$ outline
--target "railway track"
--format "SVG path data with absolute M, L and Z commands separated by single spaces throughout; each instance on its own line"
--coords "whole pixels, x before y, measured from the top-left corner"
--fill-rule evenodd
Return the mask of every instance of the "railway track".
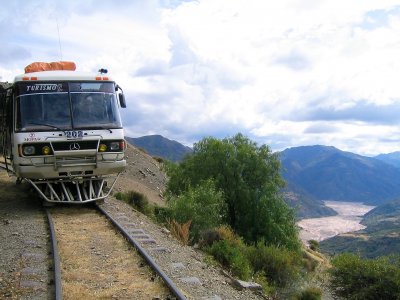
M 0 265 L 0 298 L 19 299 L 91 299 L 95 298 L 110 299 L 187 299 L 139 244 L 143 237 L 143 231 L 130 231 L 124 230 L 124 224 L 114 218 L 103 209 L 94 204 L 90 205 L 69 207 L 57 206 L 43 210 L 38 199 L 30 199 L 29 186 L 23 184 L 17 186 L 1 172 L 0 199 L 0 237 L 2 241 Z M 139 236 L 134 237 L 136 232 L 142 232 Z
M 187 299 L 170 279 L 153 260 L 140 244 L 140 242 L 145 243 L 152 241 L 139 229 L 133 228 L 128 232 L 119 220 L 115 219 L 103 209 L 96 210 L 91 207 L 62 207 L 48 210 L 50 223 L 54 223 L 54 231 L 57 242 L 62 263 L 60 275 L 55 272 L 56 299 L 84 299 L 89 297 L 112 299 Z M 115 227 L 110 226 L 109 219 Z M 55 264 L 54 271 L 59 268 Z M 62 285 L 62 290 L 56 287 Z

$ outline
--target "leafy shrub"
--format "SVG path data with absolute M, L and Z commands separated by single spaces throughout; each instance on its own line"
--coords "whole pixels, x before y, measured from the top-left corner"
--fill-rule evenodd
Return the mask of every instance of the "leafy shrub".
M 322 290 L 316 287 L 309 287 L 304 290 L 298 295 L 296 297 L 297 300 L 318 300 L 322 299 Z
M 124 196 L 126 195 L 121 192 L 119 192 L 115 194 L 114 197 L 118 200 L 123 200 L 127 197 Z
M 225 240 L 232 245 L 239 248 L 244 251 L 247 247 L 242 238 L 237 235 L 228 225 L 221 225 L 221 226 L 202 232 L 200 238 L 199 242 L 200 248 L 204 248 L 211 245 L 215 242 L 217 242 L 221 240 Z
M 278 286 L 283 287 L 298 278 L 300 272 L 301 258 L 298 252 L 289 250 L 284 248 L 273 245 L 267 245 L 263 242 L 259 242 L 256 246 L 249 246 L 247 250 L 247 257 L 250 262 L 254 272 L 263 272 L 269 281 Z
M 221 192 L 217 191 L 212 180 L 208 180 L 204 181 L 194 188 L 190 188 L 179 196 L 169 200 L 168 204 L 171 211 L 171 217 L 181 224 L 192 220 L 191 232 L 191 239 L 195 242 L 198 240 L 201 232 L 219 225 L 222 221 L 221 211 L 224 209 L 224 201 Z
M 200 248 L 203 248 L 211 246 L 214 242 L 217 242 L 223 239 L 220 233 L 215 229 L 210 229 L 212 230 L 207 230 L 201 233 L 200 239 L 199 240 L 199 244 Z
M 225 267 L 229 269 L 233 275 L 238 277 L 243 280 L 250 278 L 251 272 L 251 267 L 246 257 L 241 248 L 234 245 L 225 240 L 222 240 L 215 242 L 209 247 L 205 250 L 209 253 L 219 262 Z
M 269 295 L 271 295 L 276 292 L 276 288 L 269 283 L 267 278 L 264 272 L 260 271 L 258 272 L 256 272 L 253 276 L 254 281 L 261 285 L 263 289 L 264 294 Z
M 330 272 L 332 276 L 331 283 L 331 287 L 335 295 L 344 297 L 348 299 L 400 299 L 400 257 L 383 257 L 375 259 L 364 259 L 357 255 L 346 253 L 337 256 L 332 261 L 333 266 Z
M 230 227 L 226 225 L 222 225 L 222 226 L 203 232 L 200 241 L 200 247 L 213 256 L 215 260 L 221 263 L 225 267 L 229 269 L 233 274 L 241 279 L 245 280 L 249 278 L 252 270 L 248 260 L 245 254 L 247 247 L 239 236 L 236 235 Z
M 228 225 L 223 225 L 216 228 L 216 232 L 220 235 L 222 239 L 226 240 L 230 243 L 239 247 L 245 246 L 242 240 Z
M 264 242 L 260 242 L 255 246 L 249 246 L 245 244 L 241 238 L 236 235 L 230 227 L 226 226 L 222 226 L 208 231 L 202 234 L 200 246 L 224 266 L 230 269 L 234 275 L 242 279 L 246 280 L 250 274 L 254 274 L 254 280 L 262 285 L 265 292 L 270 294 L 274 291 L 275 287 L 283 287 L 297 279 L 300 273 L 302 261 L 301 256 L 297 251 L 292 251 L 285 248 L 272 245 L 267 246 Z
M 245 246 L 241 238 L 237 236 L 234 232 L 229 226 L 225 225 L 221 225 L 221 226 L 202 232 L 200 237 L 199 244 L 201 248 L 208 246 L 210 246 L 215 242 L 222 240 L 226 240 L 227 241 L 231 244 L 240 247 L 245 247 Z
M 164 161 L 165 160 L 161 157 L 155 156 L 153 156 L 153 159 L 157 161 L 159 163 L 163 163 Z
M 305 256 L 305 254 L 302 260 L 302 262 L 304 269 L 308 272 L 314 272 L 318 266 L 319 262 L 316 260 L 308 256 Z
M 134 191 L 131 191 L 127 193 L 126 198 L 126 202 L 127 202 L 134 207 L 139 211 L 144 214 L 147 215 L 151 215 L 152 211 L 151 207 L 148 200 L 147 200 L 146 196 L 138 192 Z
M 149 203 L 145 195 L 135 191 L 128 191 L 130 192 L 123 194 L 125 193 L 118 192 L 120 193 L 115 194 L 116 199 L 123 201 L 124 201 L 132 206 L 139 211 L 146 215 L 151 216 L 153 212 L 153 208 L 152 207 Z
M 153 211 L 155 219 L 158 223 L 165 224 L 167 224 L 172 218 L 172 214 L 171 210 L 167 207 L 163 207 L 159 206 L 155 205 L 157 206 L 154 206 L 154 211 Z

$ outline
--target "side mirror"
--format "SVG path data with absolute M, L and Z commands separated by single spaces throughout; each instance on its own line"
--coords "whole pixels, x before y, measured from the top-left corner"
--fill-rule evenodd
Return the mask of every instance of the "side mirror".
M 126 108 L 126 103 L 124 94 L 120 93 L 121 94 L 118 94 L 120 105 L 122 108 Z

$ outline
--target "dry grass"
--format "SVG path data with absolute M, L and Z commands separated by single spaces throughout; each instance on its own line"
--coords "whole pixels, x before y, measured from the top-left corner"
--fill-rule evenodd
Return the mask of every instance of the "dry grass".
M 170 230 L 172 235 L 178 239 L 181 243 L 183 245 L 188 245 L 189 239 L 190 227 L 192 222 L 190 219 L 188 222 L 181 224 L 174 220 L 168 220 L 168 226 Z
M 123 237 L 116 233 L 109 222 L 89 208 L 67 208 L 62 210 L 58 208 L 54 215 L 54 221 L 60 250 L 63 285 L 63 294 L 65 299 L 121 299 L 151 299 L 155 297 L 165 298 L 169 293 L 163 283 L 158 281 L 151 270 L 143 263 L 142 259 Z
M 310 249 L 307 249 L 304 253 L 305 258 L 316 261 L 316 262 L 321 263 L 323 263 L 327 260 L 323 258 L 321 254 L 317 252 Z
M 227 241 L 236 246 L 240 246 L 242 242 L 239 236 L 238 237 L 230 227 L 226 225 L 223 225 L 216 228 L 216 231 L 222 239 Z

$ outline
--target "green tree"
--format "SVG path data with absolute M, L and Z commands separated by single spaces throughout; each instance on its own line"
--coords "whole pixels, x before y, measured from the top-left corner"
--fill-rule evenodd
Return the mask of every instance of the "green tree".
M 277 155 L 272 153 L 269 147 L 265 145 L 258 147 L 256 143 L 241 134 L 237 134 L 233 137 L 221 140 L 210 137 L 206 138 L 195 144 L 193 153 L 185 158 L 179 165 L 169 165 L 166 170 L 170 178 L 167 187 L 168 194 L 176 196 L 205 180 L 212 179 L 218 190 L 222 191 L 226 205 L 225 222 L 229 225 L 248 242 L 255 242 L 262 239 L 267 243 L 286 246 L 292 249 L 299 249 L 300 245 L 293 212 L 284 202 L 281 196 L 280 191 L 284 184 L 280 174 L 280 163 Z

